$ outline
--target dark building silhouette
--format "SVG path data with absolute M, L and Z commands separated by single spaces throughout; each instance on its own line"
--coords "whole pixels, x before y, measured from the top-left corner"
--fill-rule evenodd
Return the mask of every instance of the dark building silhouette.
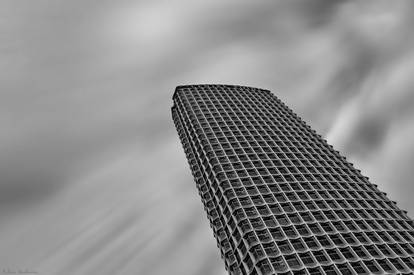
M 400 208 L 347 161 L 320 136 L 269 91 L 250 87 L 223 85 L 189 85 L 177 87 L 173 97 L 172 115 L 199 192 L 227 269 L 232 274 L 414 274 L 414 222 Z

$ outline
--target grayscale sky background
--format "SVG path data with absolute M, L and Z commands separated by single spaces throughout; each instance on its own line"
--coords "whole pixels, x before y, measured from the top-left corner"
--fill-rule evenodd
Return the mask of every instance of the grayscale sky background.
M 238 84 L 270 89 L 377 184 L 413 216 L 414 134 L 414 1 L 243 1 L 239 0 L 221 1 L 124 1 L 2 0 L 0 7 L 0 272 L 24 269 L 42 274 L 154 274 L 207 275 L 226 274 L 170 116 L 171 97 L 176 85 L 202 83 Z

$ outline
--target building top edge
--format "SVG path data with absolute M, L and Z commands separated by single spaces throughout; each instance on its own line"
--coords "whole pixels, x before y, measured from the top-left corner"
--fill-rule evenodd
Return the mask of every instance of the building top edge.
M 238 85 L 224 84 L 188 84 L 186 85 L 178 85 L 175 89 L 174 93 L 172 97 L 174 99 L 176 95 L 178 92 L 179 91 L 186 88 L 200 88 L 212 87 L 236 88 L 240 88 L 258 91 L 259 92 L 265 92 L 270 93 L 270 91 L 265 89 L 249 86 Z

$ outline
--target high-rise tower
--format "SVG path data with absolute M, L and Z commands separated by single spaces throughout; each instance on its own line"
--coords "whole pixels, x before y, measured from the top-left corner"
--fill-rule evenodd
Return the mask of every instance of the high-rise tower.
M 198 189 L 227 269 L 230 274 L 390 274 L 401 273 L 414 274 L 414 223 L 401 209 L 347 161 L 276 97 L 266 90 L 248 87 L 224 85 L 189 85 L 177 87 L 173 97 L 172 115 Z

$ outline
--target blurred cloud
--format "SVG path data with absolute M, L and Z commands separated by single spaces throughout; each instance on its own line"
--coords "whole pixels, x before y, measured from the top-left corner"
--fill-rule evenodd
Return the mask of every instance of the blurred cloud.
M 27 268 L 43 274 L 225 274 L 223 266 L 170 116 L 171 96 L 176 85 L 192 83 L 223 83 L 255 86 L 270 89 L 319 132 L 396 201 L 411 214 L 414 210 L 410 196 L 414 191 L 411 179 L 414 150 L 412 125 L 414 99 L 412 75 L 414 68 L 412 3 L 408 1 L 276 1 L 257 3 L 246 1 L 171 2 L 167 1 L 85 1 L 81 3 L 42 0 L 38 1 L 2 1 L 0 5 L 0 122 L 0 217 L 0 268 Z

